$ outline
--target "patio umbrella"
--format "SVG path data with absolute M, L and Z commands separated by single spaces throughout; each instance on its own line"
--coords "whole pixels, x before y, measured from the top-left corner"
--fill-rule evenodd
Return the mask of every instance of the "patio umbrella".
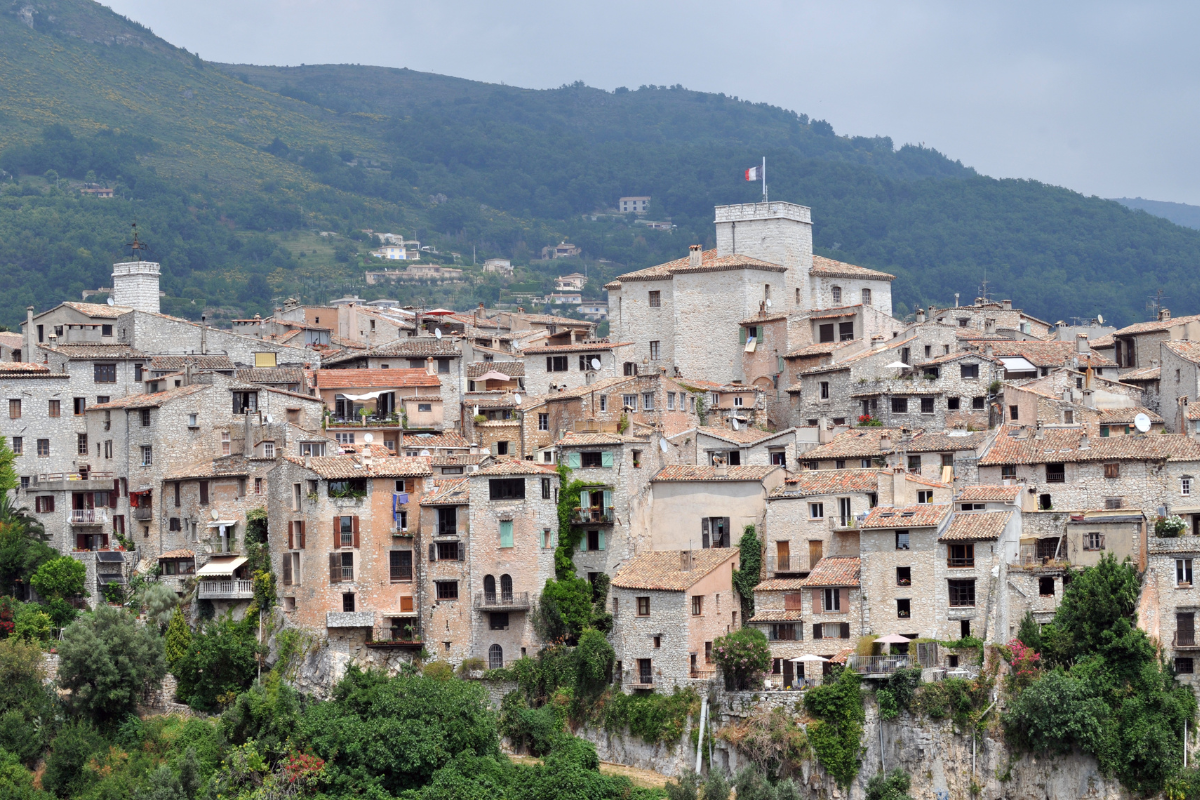
M 796 658 L 790 659 L 793 663 L 804 662 L 827 662 L 830 660 L 817 655 L 806 654 Z
M 912 641 L 910 638 L 897 634 L 890 634 L 873 640 L 875 644 L 908 644 Z
M 475 380 L 480 381 L 494 380 L 499 381 L 509 381 L 513 379 L 512 377 L 498 371 L 492 370 L 485 373 Z
M 898 361 L 886 365 L 883 369 L 905 369 L 910 367 L 910 365 L 903 362 Z

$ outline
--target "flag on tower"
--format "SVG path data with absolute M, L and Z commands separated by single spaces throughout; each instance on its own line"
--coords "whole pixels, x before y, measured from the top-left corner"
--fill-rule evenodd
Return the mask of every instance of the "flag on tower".
M 758 166 L 745 170 L 746 181 L 754 181 L 761 180 L 764 175 L 763 167 Z

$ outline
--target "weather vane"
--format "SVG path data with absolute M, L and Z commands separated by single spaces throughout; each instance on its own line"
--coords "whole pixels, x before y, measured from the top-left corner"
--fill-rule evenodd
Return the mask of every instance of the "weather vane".
M 149 249 L 147 244 L 140 242 L 138 238 L 136 221 L 132 222 L 133 237 L 133 241 L 124 245 L 131 249 L 132 258 L 136 261 L 140 261 L 140 253 Z

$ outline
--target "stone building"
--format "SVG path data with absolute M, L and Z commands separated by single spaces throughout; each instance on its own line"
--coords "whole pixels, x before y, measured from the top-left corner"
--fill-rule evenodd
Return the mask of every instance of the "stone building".
M 763 533 L 766 551 L 764 573 L 777 577 L 805 577 L 827 556 L 857 556 L 859 549 L 859 525 L 873 507 L 892 504 L 890 471 L 871 469 L 843 469 L 800 473 L 786 480 L 768 495 Z
M 951 506 L 937 504 L 908 507 L 876 507 L 860 525 L 861 584 L 864 595 L 864 615 L 868 631 L 877 635 L 896 633 L 912 637 L 957 638 L 938 635 L 946 626 L 946 611 L 950 605 L 948 595 L 949 585 L 943 586 L 937 582 L 938 539 L 950 524 Z M 957 608 L 975 609 L 974 595 L 964 598 L 956 594 Z
M 867 468 L 885 466 L 900 467 L 914 474 L 941 482 L 950 477 L 960 486 L 975 482 L 976 467 L 978 460 L 994 437 L 994 433 L 957 430 L 941 432 L 918 429 L 898 429 L 874 427 L 862 427 L 846 431 L 827 443 L 810 449 L 803 454 L 802 465 L 809 469 L 823 470 L 828 469 Z
M 692 680 L 709 680 L 716 674 L 712 656 L 713 641 L 739 627 L 740 600 L 732 586 L 732 571 L 738 567 L 737 549 L 704 550 L 668 550 L 642 553 L 621 568 L 611 582 L 611 607 L 614 620 L 610 638 L 616 652 L 616 672 L 624 690 L 660 690 L 667 692 Z
M 1161 357 L 1162 342 L 1175 341 L 1200 341 L 1200 315 L 1172 317 L 1168 309 L 1161 309 L 1156 320 L 1129 325 L 1113 333 L 1113 357 L 1122 375 L 1129 371 L 1156 366 L 1155 362 Z
M 1023 334 L 1028 336 L 1043 337 L 1048 336 L 1054 326 L 1050 323 L 1033 317 L 1018 309 L 1014 309 L 1011 300 L 991 301 L 977 297 L 973 305 L 942 308 L 929 307 L 928 317 L 939 324 L 962 329 L 970 329 L 994 333 Z
M 426 492 L 420 499 L 420 537 L 415 558 L 424 550 L 428 558 L 419 574 L 419 606 L 424 630 L 430 631 L 427 650 L 441 660 L 459 663 L 472 655 L 475 614 L 470 605 L 471 577 L 467 549 L 470 545 L 470 518 L 471 502 L 469 481 L 465 477 L 438 479 L 426 483 Z
M 1200 693 L 1200 681 L 1197 661 L 1200 657 L 1200 641 L 1197 637 L 1197 616 L 1200 612 L 1200 589 L 1193 570 L 1200 565 L 1200 537 L 1192 534 L 1174 538 L 1148 536 L 1147 563 L 1137 610 L 1137 624 L 1159 643 L 1174 668 L 1177 680 Z
M 737 431 L 727 427 L 703 426 L 695 429 L 692 463 L 701 464 L 716 464 L 718 459 L 723 463 L 733 466 L 742 465 L 773 465 L 785 467 L 796 463 L 799 451 L 795 429 L 789 429 L 776 432 L 740 427 Z
M 561 390 L 579 389 L 602 379 L 637 373 L 642 360 L 632 349 L 632 343 L 602 340 L 572 344 L 542 344 L 524 349 L 525 379 L 527 390 L 535 396 L 549 394 Z
M 890 318 L 892 313 L 891 282 L 895 280 L 894 275 L 814 255 L 810 272 L 810 309 L 844 309 L 851 306 L 861 306 L 865 315 L 869 321 L 871 310 Z M 868 320 L 865 338 L 876 332 Z
M 786 472 L 779 466 L 694 466 L 681 464 L 663 467 L 651 478 L 651 509 L 649 518 L 652 544 L 654 550 L 675 550 L 736 548 L 745 527 L 752 524 L 761 532 L 765 516 L 767 496 L 783 482 Z
M 437 374 L 429 369 L 379 369 L 320 369 L 314 373 L 314 387 L 329 413 L 328 429 L 340 445 L 358 445 L 366 433 L 372 433 L 383 446 L 394 450 L 405 429 L 442 430 L 446 423 L 444 398 L 439 394 L 440 386 Z
M 271 562 L 287 624 L 323 633 L 332 647 L 349 655 L 370 646 L 418 649 L 425 645 L 421 625 L 419 500 L 432 473 L 427 459 L 391 456 L 383 447 L 367 445 L 357 454 L 302 458 L 288 455 L 269 474 L 268 505 Z

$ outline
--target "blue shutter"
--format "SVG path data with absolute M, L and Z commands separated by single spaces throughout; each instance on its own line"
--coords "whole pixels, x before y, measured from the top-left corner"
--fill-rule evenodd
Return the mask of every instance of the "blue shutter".
M 580 493 L 580 497 L 579 504 L 581 508 L 586 509 L 590 506 L 590 496 L 588 490 L 582 490 Z
M 581 454 L 578 452 L 572 452 L 567 454 L 567 464 L 569 468 L 576 469 L 581 468 Z
M 500 547 L 505 548 L 509 548 L 513 547 L 513 521 L 509 520 L 502 520 L 500 523 Z
M 602 467 L 609 468 L 613 467 L 614 463 L 613 453 L 610 451 L 602 451 Z
M 603 513 L 608 514 L 612 506 L 612 491 L 607 489 L 603 491 Z
M 598 550 L 605 551 L 605 533 L 603 529 L 598 531 Z

